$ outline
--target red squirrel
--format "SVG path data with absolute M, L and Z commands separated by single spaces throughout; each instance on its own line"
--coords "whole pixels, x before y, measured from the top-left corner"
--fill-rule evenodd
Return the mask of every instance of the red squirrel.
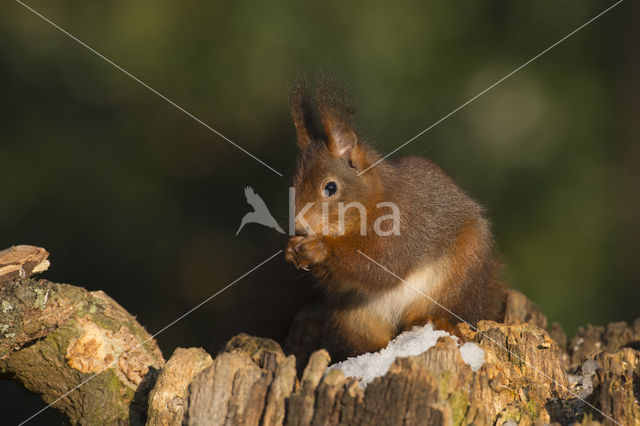
M 482 319 L 497 319 L 504 289 L 498 278 L 499 265 L 494 256 L 492 232 L 481 206 L 469 197 L 440 167 L 423 157 L 384 159 L 354 131 L 354 111 L 344 84 L 325 77 L 319 82 L 314 96 L 310 95 L 305 81 L 295 82 L 290 95 L 290 105 L 300 152 L 292 184 L 295 189 L 296 234 L 289 239 L 284 258 L 300 269 L 310 270 L 325 291 L 328 303 L 327 321 L 334 339 L 333 345 L 344 357 L 380 350 L 400 332 L 431 322 L 437 327 L 451 330 L 461 320 L 473 324 Z M 398 223 L 388 222 L 383 234 L 374 228 L 376 219 L 390 210 L 378 207 L 382 202 L 397 205 L 399 216 Z M 365 217 L 357 208 L 344 209 L 345 204 L 356 202 L 364 206 Z

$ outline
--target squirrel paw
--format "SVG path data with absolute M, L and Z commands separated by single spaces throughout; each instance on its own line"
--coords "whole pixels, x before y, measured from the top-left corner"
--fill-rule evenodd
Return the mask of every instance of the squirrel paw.
M 328 249 L 321 237 L 311 236 L 313 237 L 295 236 L 290 238 L 285 252 L 285 259 L 295 265 L 297 269 L 309 270 L 309 266 L 321 263 L 325 260 L 328 254 Z

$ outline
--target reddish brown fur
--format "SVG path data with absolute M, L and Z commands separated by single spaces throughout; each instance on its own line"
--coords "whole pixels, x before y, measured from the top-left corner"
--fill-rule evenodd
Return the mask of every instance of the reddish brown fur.
M 495 319 L 502 292 L 493 255 L 493 238 L 481 207 L 463 192 L 438 166 L 421 157 L 409 157 L 381 162 L 360 176 L 359 172 L 380 159 L 380 155 L 358 137 L 353 127 L 353 108 L 348 104 L 344 87 L 325 79 L 320 83 L 316 96 L 316 110 L 304 84 L 296 85 L 291 95 L 292 112 L 301 151 L 293 181 L 296 191 L 296 205 L 300 210 L 308 201 L 317 203 L 307 213 L 309 228 L 296 224 L 297 235 L 290 239 L 285 256 L 299 268 L 311 268 L 325 289 L 331 306 L 329 317 L 335 339 L 332 354 L 342 357 L 380 349 L 399 332 L 430 322 L 449 329 L 461 319 L 474 325 L 479 319 Z M 400 235 L 380 236 L 373 231 L 374 220 L 380 212 L 376 205 L 384 200 L 395 203 L 401 210 Z M 357 210 L 347 214 L 344 236 L 336 232 L 338 202 L 346 203 L 357 200 L 364 205 L 367 213 L 366 235 L 360 235 L 360 218 Z M 329 202 L 330 235 L 322 235 L 319 203 Z M 324 198 L 322 190 L 327 180 L 338 182 L 338 191 L 331 199 Z M 427 296 L 408 292 L 404 280 L 412 280 Z M 392 274 L 365 258 L 358 250 L 385 266 Z

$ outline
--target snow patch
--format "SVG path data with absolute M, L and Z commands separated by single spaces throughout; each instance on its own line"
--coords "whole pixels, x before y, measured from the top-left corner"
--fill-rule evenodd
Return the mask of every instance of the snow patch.
M 364 387 L 376 378 L 385 375 L 396 358 L 401 357 L 415 356 L 424 353 L 436 344 L 439 338 L 449 336 L 457 342 L 458 338 L 442 330 L 435 330 L 431 323 L 421 327 L 416 327 L 412 330 L 404 332 L 391 341 L 384 349 L 374 353 L 366 353 L 329 366 L 327 370 L 336 369 L 342 370 L 346 376 L 361 378 L 360 384 Z M 484 351 L 476 343 L 464 343 L 460 348 L 462 359 L 471 367 L 473 371 L 477 371 L 482 365 L 484 360 Z
M 479 370 L 482 365 L 484 361 L 484 350 L 474 342 L 468 342 L 459 347 L 462 358 L 466 364 L 468 364 L 474 372 Z

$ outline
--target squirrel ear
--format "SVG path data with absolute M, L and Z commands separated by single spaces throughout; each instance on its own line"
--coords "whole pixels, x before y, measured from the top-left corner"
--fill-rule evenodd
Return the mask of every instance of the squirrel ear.
M 340 123 L 332 123 L 324 120 L 323 124 L 327 138 L 327 147 L 330 153 L 336 158 L 344 158 L 349 161 L 350 166 L 358 170 L 363 170 L 366 166 L 366 155 L 364 150 L 362 144 L 358 143 L 358 139 L 356 133 L 347 125 Z
M 365 161 L 365 153 L 353 128 L 354 111 L 347 84 L 328 75 L 321 75 L 316 91 L 316 99 L 319 116 L 326 139 L 329 152 L 336 158 L 346 158 L 352 167 L 360 169 Z
M 328 141 L 328 148 L 331 154 L 336 158 L 341 157 L 352 150 L 356 145 L 357 141 L 357 137 L 354 131 L 344 124 L 338 123 L 337 124 L 329 122 L 323 121 L 323 126 L 324 126 Z
M 311 135 L 314 126 L 313 121 L 313 108 L 311 98 L 308 93 L 306 79 L 301 77 L 295 80 L 290 91 L 289 101 L 291 113 L 296 130 L 297 140 L 298 146 L 303 149 L 311 144 L 313 139 Z

